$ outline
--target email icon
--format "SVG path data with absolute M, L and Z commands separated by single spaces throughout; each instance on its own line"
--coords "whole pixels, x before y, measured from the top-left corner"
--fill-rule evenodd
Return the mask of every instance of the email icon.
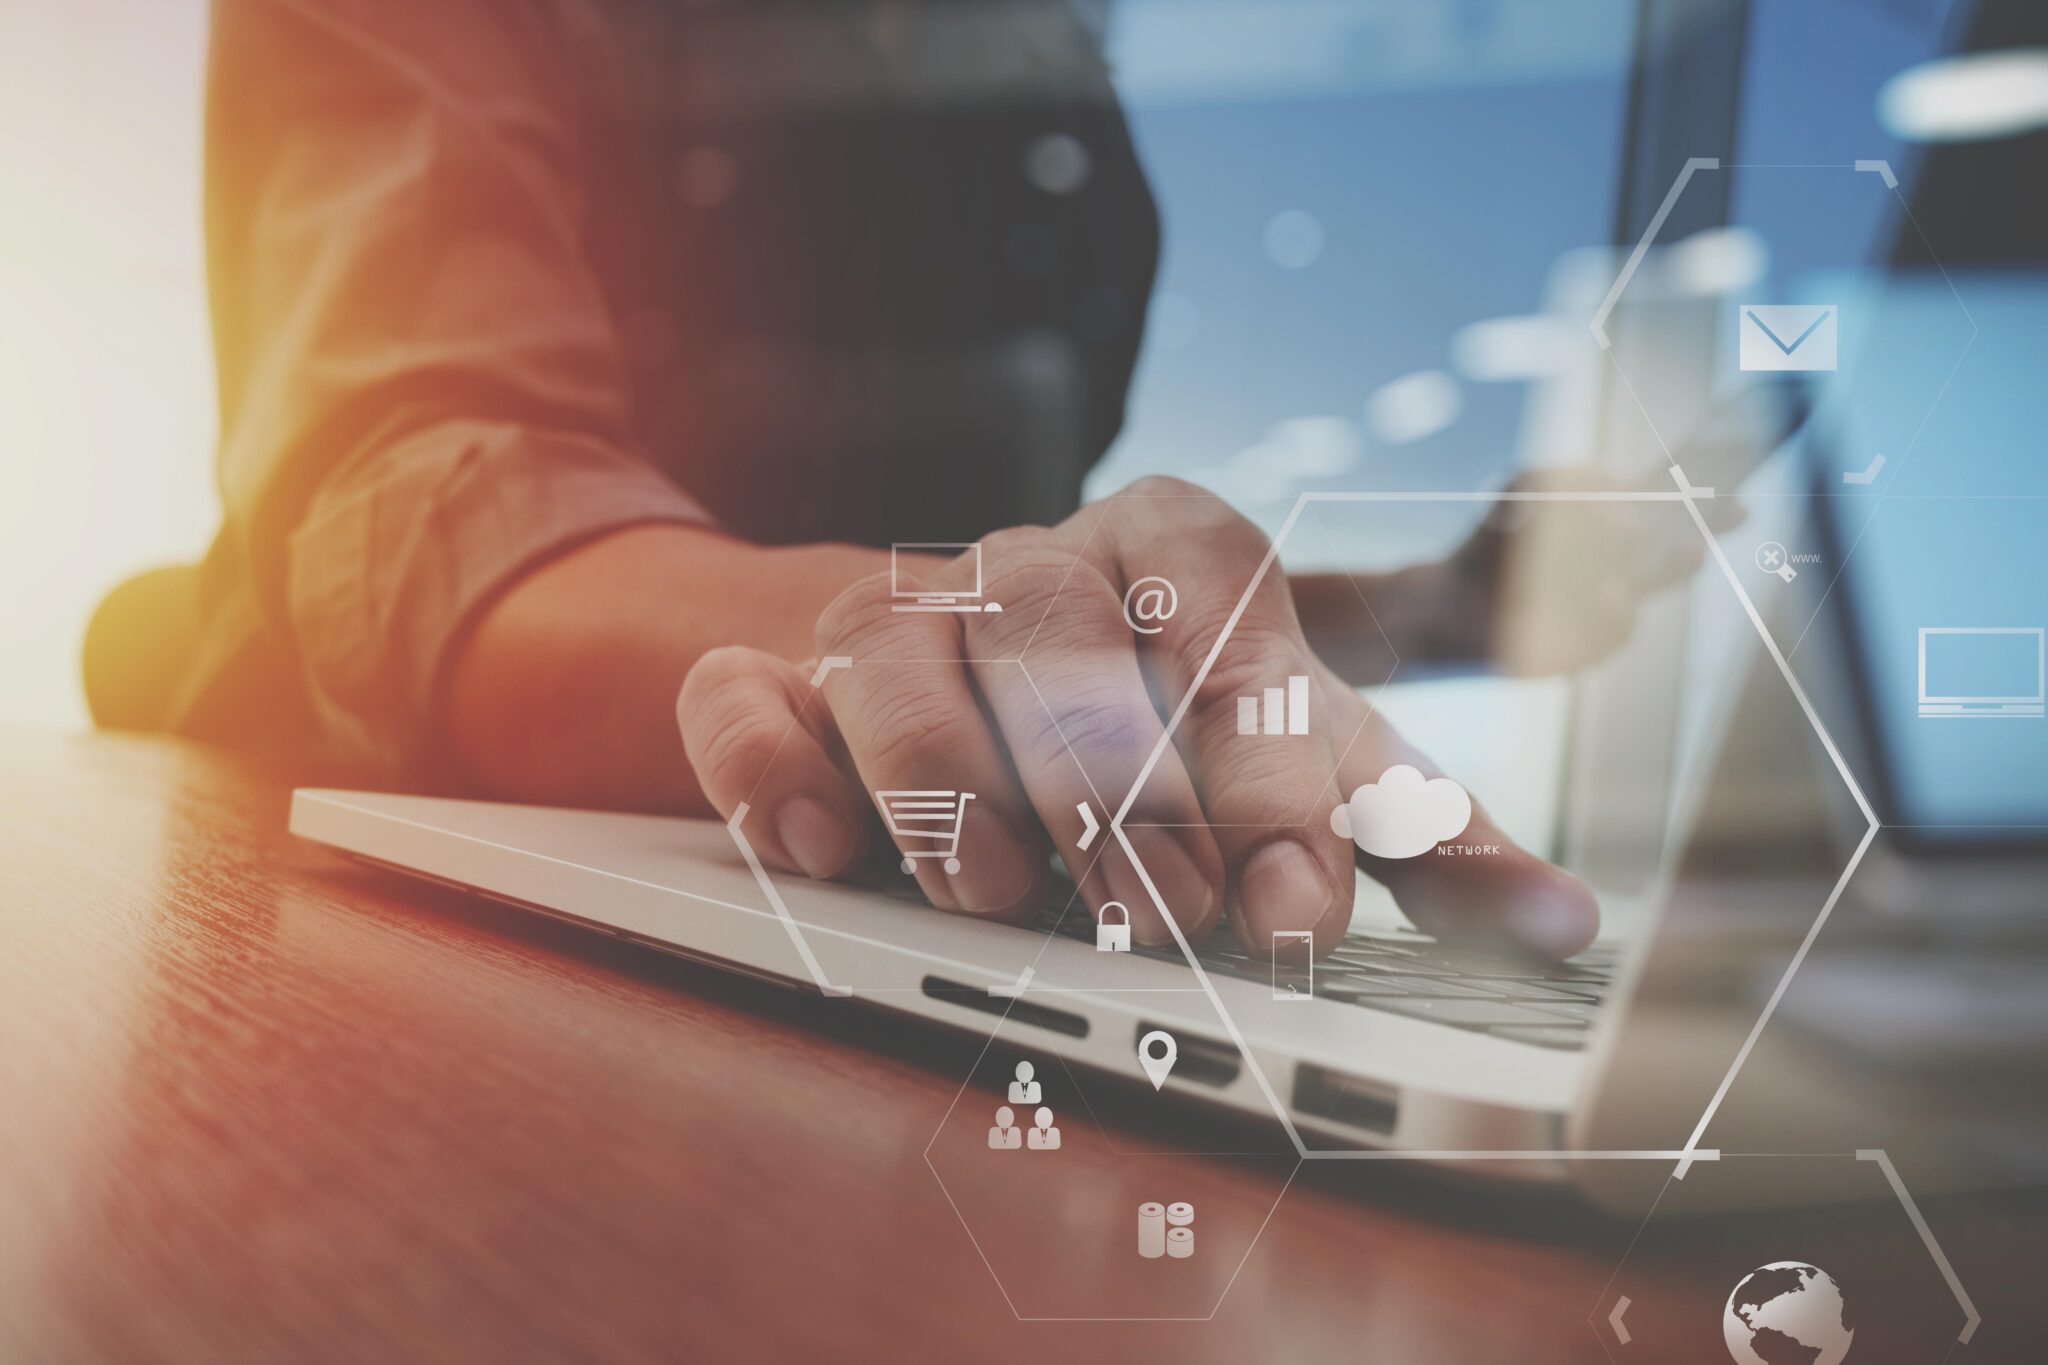
M 1741 306 L 1739 321 L 1739 368 L 1743 371 L 1833 371 L 1837 369 L 1838 332 L 1836 307 L 1832 305 L 1779 305 L 1758 304 Z

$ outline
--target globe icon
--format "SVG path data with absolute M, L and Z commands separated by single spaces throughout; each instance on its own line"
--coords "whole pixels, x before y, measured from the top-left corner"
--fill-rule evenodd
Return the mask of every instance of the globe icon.
M 1743 1277 L 1729 1296 L 1724 1313 L 1724 1340 L 1731 1357 L 1740 1365 L 1840 1365 L 1854 1337 L 1848 1306 L 1837 1282 L 1823 1270 L 1806 1263 L 1783 1261 L 1761 1266 Z

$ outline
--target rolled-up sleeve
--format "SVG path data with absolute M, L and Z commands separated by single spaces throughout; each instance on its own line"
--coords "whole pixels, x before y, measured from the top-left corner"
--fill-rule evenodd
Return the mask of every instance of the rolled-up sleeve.
M 589 254 L 588 126 L 576 95 L 574 7 L 531 0 L 216 0 L 207 115 L 207 231 L 223 425 L 219 474 L 227 521 L 266 619 L 289 635 L 314 713 L 335 749 L 399 772 L 431 746 L 435 695 L 450 646 L 493 595 L 533 565 L 616 527 L 653 521 L 705 522 L 703 508 L 654 465 L 632 436 L 629 383 L 611 308 Z

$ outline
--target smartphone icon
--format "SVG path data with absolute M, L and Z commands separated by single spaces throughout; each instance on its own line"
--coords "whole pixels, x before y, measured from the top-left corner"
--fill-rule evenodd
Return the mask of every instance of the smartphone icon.
M 1314 951 L 1313 934 L 1305 931 L 1280 931 L 1272 934 L 1272 996 L 1275 1001 L 1307 1000 L 1313 998 L 1313 971 Z

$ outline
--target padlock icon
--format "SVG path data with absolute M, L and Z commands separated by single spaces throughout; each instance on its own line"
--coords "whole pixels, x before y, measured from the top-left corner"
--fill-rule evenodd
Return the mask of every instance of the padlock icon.
M 1101 909 L 1097 929 L 1097 950 L 1105 952 L 1128 952 L 1131 945 L 1129 911 L 1123 903 L 1113 901 L 1105 904 Z M 1107 918 L 1112 910 L 1120 913 L 1122 922 L 1113 923 Z

